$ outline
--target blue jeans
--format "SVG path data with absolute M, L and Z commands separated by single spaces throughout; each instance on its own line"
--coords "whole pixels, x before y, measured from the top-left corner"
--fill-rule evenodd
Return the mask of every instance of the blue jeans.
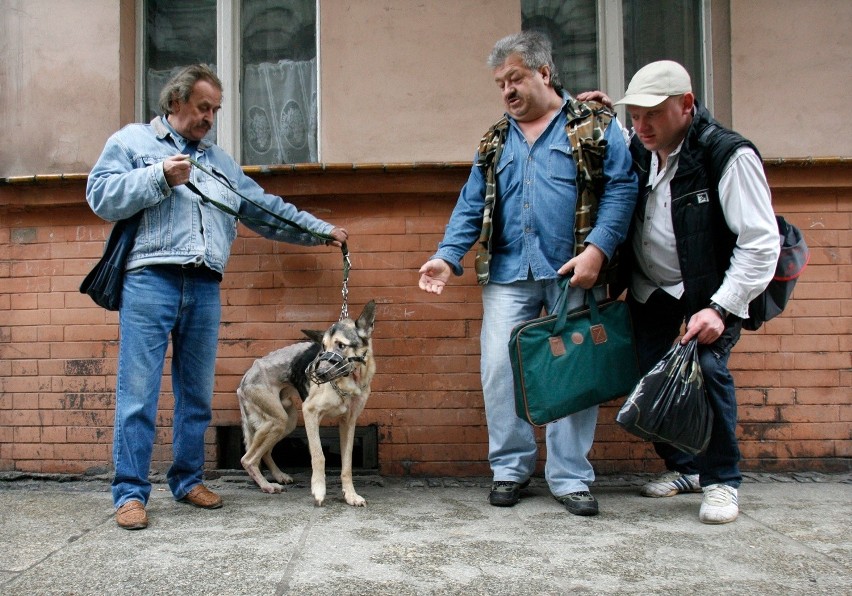
M 734 380 L 728 369 L 728 361 L 731 351 L 739 339 L 741 331 L 741 322 L 729 323 L 722 335 L 711 345 L 698 345 L 699 362 L 709 403 L 714 413 L 714 420 L 709 444 L 706 451 L 697 457 L 678 450 L 666 443 L 654 443 L 655 451 L 665 462 L 667 469 L 687 474 L 699 474 L 701 487 L 716 484 L 725 484 L 736 488 L 740 486 L 742 479 L 738 464 L 741 458 L 736 435 L 737 409 Z M 678 336 L 685 317 L 683 302 L 658 289 L 643 305 L 629 294 L 627 302 L 630 308 L 635 333 L 640 368 L 643 374 L 649 370 L 667 353 Z
M 221 310 L 219 282 L 208 269 L 182 269 L 178 266 L 149 266 L 127 272 L 125 276 L 119 318 L 121 336 L 117 380 L 113 452 L 115 474 L 112 486 L 113 502 L 117 508 L 129 500 L 148 501 L 151 485 L 148 479 L 156 430 L 157 411 L 165 357 L 170 335 L 172 342 L 172 388 L 174 396 L 173 437 L 173 463 L 166 476 L 174 498 L 179 499 L 202 480 L 204 459 L 204 435 L 211 419 L 211 406 Z
M 522 482 L 534 474 L 538 452 L 533 426 L 517 416 L 515 408 L 513 377 L 509 357 L 508 345 L 512 329 L 519 323 L 539 317 L 543 306 L 550 312 L 561 292 L 556 280 L 528 280 L 509 284 L 490 283 L 484 287 L 482 295 L 484 311 L 481 335 L 481 374 L 489 439 L 489 460 L 494 480 Z M 596 406 L 546 425 L 545 439 L 547 452 L 545 474 L 551 493 L 557 496 L 584 490 L 595 480 L 594 471 L 587 457 L 593 442 L 598 411 Z M 579 306 L 583 303 L 584 292 L 580 289 L 570 289 L 568 308 Z

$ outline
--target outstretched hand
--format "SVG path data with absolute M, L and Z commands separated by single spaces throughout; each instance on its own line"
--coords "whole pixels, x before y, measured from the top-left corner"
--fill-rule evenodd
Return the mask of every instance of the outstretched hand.
M 427 292 L 440 295 L 449 279 L 451 272 L 450 266 L 443 259 L 432 259 L 424 264 L 419 271 L 421 275 L 419 282 L 419 288 Z

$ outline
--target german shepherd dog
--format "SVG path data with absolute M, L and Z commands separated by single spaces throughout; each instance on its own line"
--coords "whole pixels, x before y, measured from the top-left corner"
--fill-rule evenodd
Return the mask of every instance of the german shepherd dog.
M 271 451 L 278 442 L 293 431 L 297 424 L 296 396 L 303 400 L 302 412 L 310 449 L 312 467 L 311 492 L 317 506 L 322 506 L 326 496 L 325 461 L 319 437 L 320 422 L 326 416 L 339 419 L 342 488 L 346 502 L 353 506 L 366 506 L 366 500 L 355 492 L 352 476 L 352 453 L 356 422 L 368 399 L 375 368 L 372 346 L 372 335 L 375 319 L 375 301 L 369 301 L 356 321 L 346 317 L 325 331 L 302 330 L 312 342 L 300 342 L 272 352 L 264 357 L 257 359 L 245 374 L 237 390 L 239 400 L 246 451 L 240 462 L 255 483 L 266 493 L 278 493 L 294 479 L 281 471 L 272 458 Z M 270 483 L 259 470 L 261 459 L 276 482 Z

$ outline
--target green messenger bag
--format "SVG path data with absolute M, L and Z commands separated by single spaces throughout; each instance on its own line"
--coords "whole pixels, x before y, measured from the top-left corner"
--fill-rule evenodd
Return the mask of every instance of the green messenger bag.
M 631 321 L 627 305 L 621 300 L 609 300 L 598 304 L 591 291 L 586 291 L 586 305 L 569 311 L 567 307 L 568 284 L 566 280 L 553 314 L 519 324 L 512 331 L 509 346 L 511 364 L 513 372 L 516 411 L 518 416 L 533 425 L 540 426 L 610 400 L 630 394 L 640 377 Z

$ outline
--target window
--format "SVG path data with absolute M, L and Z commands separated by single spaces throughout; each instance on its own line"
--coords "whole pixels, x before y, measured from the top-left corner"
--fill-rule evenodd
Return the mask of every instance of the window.
M 207 135 L 245 165 L 264 165 L 318 161 L 317 130 L 317 75 L 316 0 L 196 0 L 190 3 L 182 3 L 171 0 L 147 0 L 141 3 L 142 43 L 140 49 L 140 119 L 147 122 L 158 113 L 159 93 L 166 81 L 184 65 L 200 62 L 207 64 L 216 70 L 223 84 L 223 106 L 213 130 Z
M 629 81 L 638 69 L 650 62 L 669 58 L 683 64 L 692 76 L 693 90 L 698 100 L 712 108 L 712 97 L 705 97 L 704 56 L 710 54 L 704 47 L 704 3 L 700 0 L 521 0 L 522 28 L 543 31 L 553 42 L 553 57 L 564 87 L 573 94 L 592 89 L 603 89 L 614 99 L 621 97 Z

